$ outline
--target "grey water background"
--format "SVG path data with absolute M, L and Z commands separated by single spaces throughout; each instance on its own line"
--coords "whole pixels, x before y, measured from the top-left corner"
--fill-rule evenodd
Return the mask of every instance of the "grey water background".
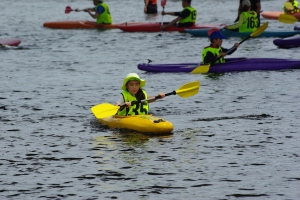
M 92 20 L 85 12 L 64 14 L 65 7 L 84 8 L 92 6 L 91 1 L 51 0 L 46 1 L 36 0 L 17 1 L 1 0 L 0 39 L 9 38 L 20 38 L 22 42 L 19 48 L 5 49 L 0 50 L 1 83 L 0 88 L 0 146 L 1 150 L 0 167 L 0 199 L 191 199 L 300 199 L 299 119 L 300 70 L 272 71 L 259 71 L 236 73 L 227 73 L 220 76 L 195 75 L 180 73 L 148 73 L 137 70 L 137 64 L 150 59 L 156 63 L 201 62 L 201 50 L 209 43 L 207 38 L 197 38 L 181 33 L 125 33 L 119 30 L 58 30 L 43 28 L 43 23 L 47 21 L 74 20 Z M 96 121 L 90 110 L 92 106 L 105 102 L 114 103 L 119 95 L 123 78 L 130 72 L 135 72 L 148 81 L 145 88 L 149 94 L 156 95 L 159 91 L 172 92 L 188 81 L 201 80 L 201 86 L 198 94 L 188 99 L 172 96 L 151 104 L 151 113 L 162 117 L 174 123 L 173 136 L 150 136 L 130 131 L 108 129 Z M 198 24 L 232 23 L 236 19 L 238 0 L 224 1 L 213 0 L 209 1 L 194 0 L 193 5 L 198 11 Z M 231 57 L 299 58 L 299 49 L 278 49 L 272 42 L 274 38 L 252 38 L 245 42 Z M 107 0 L 115 23 L 134 21 L 162 21 L 162 15 L 147 16 L 142 13 L 143 1 L 131 0 L 125 1 Z M 276 0 L 262 0 L 262 11 L 276 11 L 281 9 L 283 2 Z M 295 24 L 288 25 L 275 21 L 269 21 L 269 30 L 292 30 Z M 165 11 L 181 11 L 181 0 L 168 0 Z M 223 41 L 223 47 L 230 47 L 242 38 L 231 38 Z M 174 17 L 164 16 L 163 21 L 170 21 Z M 262 17 L 262 23 L 267 22 Z

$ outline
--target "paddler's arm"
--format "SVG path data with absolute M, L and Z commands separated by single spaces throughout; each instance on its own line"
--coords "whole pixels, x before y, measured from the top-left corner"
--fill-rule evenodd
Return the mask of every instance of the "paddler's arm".
M 180 12 L 168 12 L 162 11 L 162 15 L 166 15 L 179 16 L 180 14 Z
M 247 20 L 244 14 L 240 14 L 239 20 L 238 23 L 228 26 L 225 26 L 225 30 L 226 29 L 232 30 L 230 29 L 236 29 L 243 25 L 243 22 L 244 24 Z
M 165 28 L 170 27 L 176 25 L 176 23 L 182 19 L 181 17 L 177 17 L 177 18 L 173 20 L 169 23 L 161 26 L 160 29 L 160 30 L 164 30 Z
M 97 10 L 93 9 L 94 10 L 87 9 L 84 10 L 84 11 L 89 13 L 92 18 L 97 19 L 99 15 L 101 15 L 104 11 L 104 7 L 102 6 L 98 6 L 98 9 Z M 96 14 L 90 13 L 94 11 L 95 13 Z
M 148 103 L 150 103 L 154 102 L 159 99 L 161 99 L 165 97 L 165 94 L 162 92 L 161 92 L 157 95 L 161 97 L 157 99 L 155 99 L 155 96 L 149 96 L 148 98 L 152 100 L 149 100 L 148 99 Z M 152 98 L 153 99 L 151 99 L 151 98 Z
M 164 12 L 163 10 L 162 15 L 167 15 L 165 14 L 177 16 L 178 17 L 169 23 L 165 25 L 162 25 L 160 28 L 160 30 L 164 30 L 165 28 L 173 26 L 177 24 L 177 22 L 178 22 L 183 19 L 184 19 L 190 15 L 190 11 L 189 10 L 185 10 L 181 12 Z
M 241 1 L 240 1 L 238 9 L 238 14 L 236 20 L 234 21 L 235 23 L 238 22 L 240 14 L 241 14 L 242 7 L 241 4 L 242 4 Z
M 131 102 L 125 102 L 122 94 L 118 99 L 116 103 L 115 102 L 115 106 L 120 106 L 120 109 L 118 110 L 122 110 L 126 107 L 130 107 L 131 106 Z
M 256 8 L 257 6 L 256 12 L 259 18 L 260 15 L 261 9 L 261 3 L 259 2 L 257 3 L 256 4 Z
M 97 18 L 99 15 L 96 11 L 95 14 L 91 13 L 91 11 L 89 10 L 85 10 L 85 12 L 88 12 L 92 18 L 97 19 Z
M 88 11 L 86 10 L 92 11 L 90 12 L 95 12 L 95 8 L 87 8 L 83 10 L 86 12 Z M 83 11 L 77 8 L 73 11 L 78 12 Z
M 147 13 L 147 9 L 149 2 L 149 0 L 145 0 L 145 2 L 144 13 Z
M 239 46 L 239 43 L 235 43 L 234 45 L 235 49 L 234 49 L 228 53 L 226 54 L 227 53 L 223 53 L 225 54 L 223 57 L 227 56 L 226 55 L 230 55 L 236 51 Z M 222 47 L 222 51 L 225 52 L 227 52 L 232 49 L 226 49 Z

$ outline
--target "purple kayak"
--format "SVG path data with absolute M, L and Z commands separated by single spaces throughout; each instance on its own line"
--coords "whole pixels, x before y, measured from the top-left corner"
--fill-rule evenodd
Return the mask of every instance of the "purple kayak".
M 300 35 L 296 35 L 294 36 L 281 39 L 277 39 L 273 40 L 273 43 L 277 46 L 281 48 L 291 48 L 300 47 Z
M 208 73 L 216 73 L 233 72 L 246 71 L 267 70 L 275 70 L 296 69 L 300 69 L 300 60 L 292 59 L 288 59 L 266 58 L 247 58 L 243 57 L 241 58 L 232 58 L 226 59 L 226 63 L 217 64 L 213 64 L 209 69 Z M 138 65 L 138 69 L 145 71 L 152 72 L 183 72 L 190 73 L 194 69 L 199 66 L 199 63 L 190 63 L 168 64 L 151 64 L 143 63 Z

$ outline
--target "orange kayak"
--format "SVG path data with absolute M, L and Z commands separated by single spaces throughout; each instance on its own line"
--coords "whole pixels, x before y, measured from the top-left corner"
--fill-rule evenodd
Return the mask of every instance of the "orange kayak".
M 280 11 L 265 11 L 261 13 L 261 16 L 267 19 L 277 20 L 280 14 L 284 14 L 284 12 Z M 291 15 L 295 16 L 299 21 L 300 19 L 300 12 L 298 12 Z
M 78 21 L 60 21 L 46 22 L 42 25 L 45 27 L 55 29 L 114 29 L 118 28 L 118 26 L 123 24 L 125 23 L 111 24 L 97 24 L 97 23 L 93 21 L 89 21 L 82 20 Z M 142 22 L 125 22 L 131 24 L 139 24 Z

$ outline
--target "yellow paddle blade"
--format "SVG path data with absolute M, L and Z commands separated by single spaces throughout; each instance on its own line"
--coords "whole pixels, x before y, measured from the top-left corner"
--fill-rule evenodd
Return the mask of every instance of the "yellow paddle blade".
M 294 8 L 294 7 L 291 2 L 285 2 L 284 5 L 285 8 L 289 10 L 293 10 Z
M 195 68 L 195 69 L 190 72 L 192 74 L 201 74 L 208 73 L 209 69 L 210 69 L 210 65 L 199 65 L 199 66 Z
M 292 24 L 298 21 L 298 20 L 295 16 L 286 14 L 280 14 L 278 18 L 278 21 L 289 24 Z
M 264 32 L 267 28 L 268 26 L 268 22 L 265 22 L 265 23 L 256 29 L 250 36 L 251 37 L 255 37 L 259 35 Z
M 198 80 L 199 81 L 195 81 L 187 83 L 183 85 L 178 89 L 176 90 L 176 94 L 183 98 L 187 98 L 193 96 L 198 93 L 200 85 L 200 81 Z
M 107 103 L 103 103 L 92 107 L 91 109 L 92 113 L 96 116 L 95 117 L 99 119 L 99 118 L 103 118 L 115 115 L 120 107 L 121 106 L 115 106 L 111 104 Z

